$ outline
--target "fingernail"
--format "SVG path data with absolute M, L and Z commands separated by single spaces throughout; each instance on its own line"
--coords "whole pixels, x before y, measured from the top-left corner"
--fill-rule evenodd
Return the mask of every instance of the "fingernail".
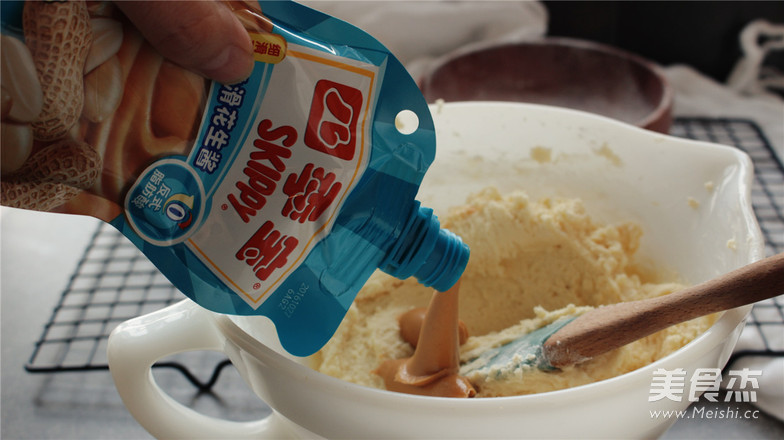
M 210 62 L 203 64 L 199 70 L 203 75 L 218 82 L 225 84 L 232 84 L 248 78 L 253 70 L 254 61 L 250 53 L 236 46 L 229 46 L 216 57 L 212 58 Z

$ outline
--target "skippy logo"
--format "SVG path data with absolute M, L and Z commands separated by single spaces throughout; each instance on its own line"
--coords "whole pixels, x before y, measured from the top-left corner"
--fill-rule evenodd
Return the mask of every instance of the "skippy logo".
M 362 99 L 361 92 L 353 88 L 327 80 L 321 80 L 316 85 L 313 101 L 308 121 L 305 143 L 311 148 L 345 160 L 351 160 L 354 153 L 356 140 L 352 133 L 356 132 L 357 117 L 361 109 Z
M 258 124 L 257 131 L 258 138 L 253 142 L 253 149 L 242 172 L 247 180 L 238 181 L 235 186 L 239 191 L 228 195 L 228 201 L 244 223 L 248 223 L 267 203 L 267 198 L 273 194 L 287 169 L 286 160 L 292 157 L 292 148 L 298 140 L 298 133 L 293 126 L 272 127 L 271 120 L 265 119 Z M 356 146 L 356 133 L 357 120 L 364 100 L 360 91 L 348 86 L 325 80 L 316 83 L 304 141 L 306 147 L 348 161 L 354 158 Z M 283 191 L 289 198 L 281 213 L 301 222 L 317 220 L 338 193 L 342 185 L 335 181 L 335 175 L 309 162 L 299 175 L 290 174 L 284 184 Z
M 243 176 L 246 180 L 237 181 L 235 187 L 240 191 L 228 195 L 228 201 L 244 223 L 248 223 L 267 202 L 267 198 L 275 193 L 277 185 L 286 169 L 286 165 L 284 161 L 292 156 L 291 148 L 297 140 L 297 132 L 292 126 L 285 126 L 272 128 L 272 122 L 265 118 L 257 125 L 257 132 L 258 138 L 252 144 L 254 149 L 250 154 L 243 171 Z
M 125 197 L 126 219 L 137 234 L 146 241 L 158 246 L 170 246 L 182 243 L 204 265 L 205 269 L 255 309 L 305 261 L 310 253 L 329 233 L 343 203 L 368 166 L 371 123 L 378 66 L 290 44 L 286 50 L 286 60 L 275 65 L 274 69 L 255 70 L 251 80 L 230 86 L 214 85 L 197 141 L 188 157 L 173 156 L 156 161 L 140 175 Z M 286 83 L 291 81 L 294 68 L 310 70 L 298 83 L 299 90 L 311 90 L 311 101 L 305 106 L 290 97 Z M 308 292 L 308 285 L 298 287 Z
M 298 86 L 311 91 L 311 98 L 306 108 L 288 95 L 277 95 L 283 81 L 290 81 L 292 63 L 283 62 L 276 65 L 265 88 L 265 96 L 238 153 L 233 159 L 219 186 L 211 195 L 209 217 L 185 243 L 203 263 L 250 306 L 256 308 L 303 262 L 322 239 L 327 236 L 347 195 L 355 186 L 367 166 L 370 146 L 370 131 L 377 66 L 321 53 L 291 44 L 286 54 L 286 60 L 297 60 L 297 68 L 313 70 Z
M 298 139 L 297 130 L 291 126 L 273 127 L 271 120 L 265 119 L 258 124 L 257 131 L 258 138 L 253 142 L 253 148 L 243 170 L 243 176 L 248 179 L 236 182 L 235 186 L 238 191 L 228 195 L 227 200 L 244 224 L 249 223 L 267 204 L 268 198 L 275 195 L 279 182 L 283 181 L 282 193 L 287 197 L 279 213 L 282 217 L 299 223 L 316 222 L 333 203 L 343 186 L 335 174 L 312 162 L 307 162 L 300 172 L 291 172 L 283 182 L 284 173 L 288 172 L 287 162 L 293 155 L 293 149 Z M 305 131 L 304 145 L 312 150 L 347 161 L 355 157 L 357 121 L 364 101 L 362 92 L 352 87 L 327 80 L 321 80 L 316 83 Z M 250 265 L 259 281 L 268 281 L 276 269 L 283 269 L 289 261 L 289 257 L 301 242 L 297 234 L 285 234 L 278 230 L 274 221 L 268 219 L 235 254 L 236 259 Z

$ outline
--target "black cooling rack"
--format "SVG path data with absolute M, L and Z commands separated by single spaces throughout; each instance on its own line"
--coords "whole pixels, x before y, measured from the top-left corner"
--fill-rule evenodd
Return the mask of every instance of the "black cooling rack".
M 106 346 L 110 332 L 123 321 L 158 310 L 185 298 L 129 240 L 108 224 L 102 222 L 93 235 L 76 269 L 44 329 L 25 368 L 29 372 L 47 373 L 73 371 L 106 370 L 108 366 L 106 355 Z M 194 358 L 196 354 L 186 354 L 173 361 L 163 361 L 155 364 L 155 368 L 170 368 L 178 370 L 195 386 L 201 391 L 208 391 L 217 380 L 221 370 L 229 364 L 228 360 L 219 360 L 206 380 L 198 378 L 203 376 L 185 366 L 191 363 L 183 361 L 188 357 Z M 199 362 L 198 372 L 203 374 L 203 362 Z
M 154 266 L 123 236 L 108 224 L 101 224 L 95 232 L 40 337 L 25 368 L 30 373 L 107 370 L 106 345 L 109 333 L 121 322 L 162 308 L 184 298 Z M 755 177 L 752 202 L 766 241 L 766 251 L 768 255 L 784 251 L 784 168 L 760 128 L 752 121 L 736 119 L 677 118 L 671 130 L 672 135 L 736 146 L 749 154 L 755 166 Z M 759 349 L 735 353 L 729 364 L 739 357 L 749 355 L 784 356 L 784 348 L 771 335 L 784 333 L 784 298 L 778 297 L 755 305 L 744 331 L 752 331 L 759 338 Z M 216 382 L 223 368 L 230 364 L 227 360 L 213 357 L 208 360 L 196 353 L 186 353 L 154 365 L 158 368 L 172 368 L 178 370 L 200 391 L 209 391 Z
M 759 126 L 749 120 L 737 119 L 693 118 L 677 118 L 671 130 L 671 135 L 735 146 L 744 151 L 750 156 L 754 166 L 755 175 L 752 190 L 752 202 L 757 219 L 765 238 L 766 255 L 770 256 L 784 251 L 784 167 Z M 749 356 L 764 356 L 769 357 L 784 356 L 784 305 L 784 295 L 757 303 L 753 308 L 744 329 L 744 335 L 750 338 L 749 346 L 754 348 L 734 351 L 727 364 L 727 369 L 739 358 Z

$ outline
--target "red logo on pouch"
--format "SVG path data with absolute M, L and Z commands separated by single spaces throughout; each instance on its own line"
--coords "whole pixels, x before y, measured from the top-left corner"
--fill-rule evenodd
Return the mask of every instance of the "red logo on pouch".
M 274 223 L 270 221 L 266 221 L 242 247 L 235 255 L 237 260 L 244 261 L 253 268 L 257 278 L 264 281 L 277 269 L 284 267 L 288 263 L 288 258 L 291 253 L 298 244 L 297 238 L 283 234 L 276 229 Z
M 327 80 L 319 80 L 316 85 L 310 110 L 304 142 L 310 148 L 344 160 L 350 160 L 354 157 L 356 146 L 356 130 L 357 124 L 364 100 L 361 91 L 355 88 Z

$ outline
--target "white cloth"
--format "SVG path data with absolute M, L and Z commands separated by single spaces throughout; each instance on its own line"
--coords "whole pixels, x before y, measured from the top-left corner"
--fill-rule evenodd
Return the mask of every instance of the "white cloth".
M 758 96 L 768 94 L 770 89 L 784 91 L 784 74 L 776 69 L 765 64 L 765 58 L 772 51 L 784 49 L 784 24 L 774 24 L 760 18 L 748 24 L 742 31 L 739 38 L 743 55 L 735 66 L 727 80 L 727 85 L 732 89 L 740 92 Z
M 676 65 L 665 68 L 665 75 L 674 89 L 675 102 L 673 112 L 675 116 L 731 117 L 744 118 L 751 120 L 758 124 L 772 145 L 780 160 L 784 160 L 784 99 L 774 94 L 764 93 L 756 95 L 745 95 L 700 73 L 691 67 L 683 65 Z
M 754 356 L 742 356 L 729 367 L 729 372 L 747 369 L 754 372 L 759 372 L 757 383 L 747 383 L 745 387 L 728 387 L 729 377 L 724 377 L 723 386 L 731 390 L 753 392 L 756 405 L 765 412 L 779 419 L 784 421 L 784 358 L 778 357 Z M 748 327 L 743 331 L 735 348 L 735 352 L 746 350 L 762 350 L 766 347 L 754 328 Z M 784 331 L 773 335 L 767 334 L 769 345 L 780 347 L 784 338 Z
M 303 4 L 348 22 L 368 32 L 388 48 L 406 67 L 415 79 L 421 75 L 429 62 L 448 53 L 474 45 L 494 42 L 524 40 L 539 38 L 546 33 L 548 18 L 547 11 L 541 3 L 534 1 L 390 1 L 340 1 L 310 0 Z

